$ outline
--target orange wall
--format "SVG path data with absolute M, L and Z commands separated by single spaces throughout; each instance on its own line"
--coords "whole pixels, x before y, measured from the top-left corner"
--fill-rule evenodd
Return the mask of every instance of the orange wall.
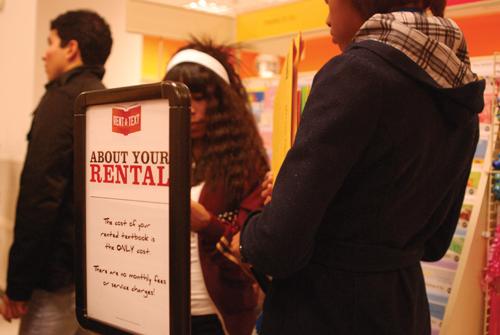
M 256 65 L 256 59 L 259 54 L 257 52 L 245 51 L 240 51 L 237 53 L 237 57 L 240 63 L 236 65 L 236 69 L 242 78 L 253 77 L 258 76 Z
M 465 17 L 458 18 L 454 19 L 464 32 L 468 46 L 469 52 L 471 57 L 480 56 L 487 56 L 500 51 L 500 13 L 493 13 L 493 14 Z M 304 57 L 299 66 L 299 72 L 316 71 L 330 59 L 340 53 L 340 49 L 332 43 L 330 36 L 323 36 L 304 40 L 305 48 Z M 242 59 L 243 63 L 246 60 Z
M 142 80 L 146 82 L 158 81 L 162 79 L 165 73 L 166 65 L 175 52 L 181 47 L 187 44 L 187 41 L 170 39 L 152 36 L 143 36 L 143 43 Z M 249 77 L 254 77 L 258 75 L 255 63 L 259 53 L 245 50 L 239 50 L 235 52 L 238 63 L 234 65 L 240 76 L 244 78 Z
M 299 64 L 299 72 L 318 71 L 328 60 L 337 55 L 340 54 L 340 50 L 337 45 L 333 44 L 330 36 L 325 36 L 323 37 L 318 37 L 304 40 L 304 52 L 302 61 Z
M 144 36 L 143 39 L 142 62 L 142 79 L 147 82 L 149 78 L 155 78 L 159 76 L 158 70 L 160 59 L 158 49 L 159 45 L 162 39 L 158 37 L 148 36 Z
M 455 20 L 464 32 L 471 57 L 492 55 L 495 52 L 500 52 L 500 13 L 493 13 L 485 15 L 455 18 Z M 145 36 L 143 48 L 143 67 L 142 72 L 144 81 L 154 81 L 161 80 L 164 74 L 166 64 L 174 52 L 180 47 L 185 45 L 186 41 L 168 39 L 149 36 Z M 340 54 L 339 48 L 331 42 L 330 36 L 324 36 L 307 39 L 304 41 L 305 45 L 305 51 L 303 59 L 299 66 L 299 71 L 303 72 L 316 71 L 331 58 L 336 55 Z M 240 63 L 235 65 L 242 77 L 249 77 L 256 76 L 255 60 L 258 54 L 250 51 L 239 51 L 236 56 Z
M 448 0 L 447 3 L 448 6 L 458 5 L 463 4 L 475 2 L 483 1 L 485 0 Z
M 470 56 L 485 56 L 493 54 L 495 52 L 500 52 L 500 13 L 492 13 L 494 14 L 456 18 L 455 20 L 464 33 L 468 46 Z
M 178 49 L 186 44 L 186 42 L 181 40 L 166 39 L 164 38 L 152 36 L 143 36 L 142 71 L 142 81 L 149 82 L 158 81 L 162 79 L 165 74 L 165 71 L 167 63 L 174 53 Z
M 471 57 L 480 56 L 486 56 L 491 55 L 496 52 L 500 52 L 500 13 L 494 13 L 492 14 L 466 17 L 462 17 L 454 19 L 463 31 L 468 45 L 469 52 Z M 316 71 L 333 56 L 340 54 L 340 50 L 331 41 L 330 35 L 311 39 L 305 40 L 305 57 L 299 66 L 299 71 Z

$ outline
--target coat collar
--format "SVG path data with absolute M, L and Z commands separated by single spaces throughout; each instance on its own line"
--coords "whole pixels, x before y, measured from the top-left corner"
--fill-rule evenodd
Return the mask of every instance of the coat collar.
M 83 73 L 90 73 L 96 76 L 101 80 L 104 75 L 105 71 L 104 67 L 100 66 L 89 66 L 83 65 L 70 70 L 64 73 L 57 78 L 49 82 L 45 85 L 46 89 L 54 87 L 58 87 L 62 86 L 66 84 L 74 77 L 79 75 Z

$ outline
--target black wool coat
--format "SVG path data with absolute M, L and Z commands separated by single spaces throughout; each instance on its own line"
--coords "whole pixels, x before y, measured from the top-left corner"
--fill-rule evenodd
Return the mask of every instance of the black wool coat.
M 456 226 L 478 137 L 478 115 L 483 107 L 484 81 L 477 81 L 455 89 L 441 89 L 425 72 L 400 51 L 376 41 L 353 43 L 343 54 L 330 60 L 315 77 L 294 145 L 288 153 L 276 180 L 271 203 L 248 219 L 241 235 L 242 254 L 258 270 L 274 277 L 265 302 L 263 326 L 264 335 L 325 334 L 368 334 L 421 335 L 430 333 L 430 315 L 420 260 L 436 261 L 445 254 Z

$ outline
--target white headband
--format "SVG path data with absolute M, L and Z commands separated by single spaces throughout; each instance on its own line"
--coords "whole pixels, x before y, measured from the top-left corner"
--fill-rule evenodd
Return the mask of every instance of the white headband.
M 181 51 L 174 55 L 170 61 L 167 66 L 167 72 L 171 70 L 175 66 L 182 63 L 195 63 L 203 66 L 211 70 L 224 80 L 226 82 L 230 85 L 229 77 L 227 72 L 222 64 L 215 58 L 203 52 L 197 50 L 191 49 L 187 49 Z

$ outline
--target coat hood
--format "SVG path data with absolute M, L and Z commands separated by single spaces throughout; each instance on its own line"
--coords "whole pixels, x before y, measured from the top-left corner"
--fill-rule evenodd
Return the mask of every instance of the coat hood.
M 366 48 L 383 58 L 392 66 L 425 85 L 436 95 L 436 101 L 446 119 L 453 124 L 457 125 L 467 121 L 473 116 L 481 112 L 484 106 L 483 93 L 485 86 L 484 80 L 478 80 L 477 75 L 472 72 L 463 34 L 453 20 L 437 17 L 429 17 L 421 13 L 413 12 L 395 12 L 386 14 L 376 14 L 364 23 L 356 35 L 349 49 L 360 48 Z

